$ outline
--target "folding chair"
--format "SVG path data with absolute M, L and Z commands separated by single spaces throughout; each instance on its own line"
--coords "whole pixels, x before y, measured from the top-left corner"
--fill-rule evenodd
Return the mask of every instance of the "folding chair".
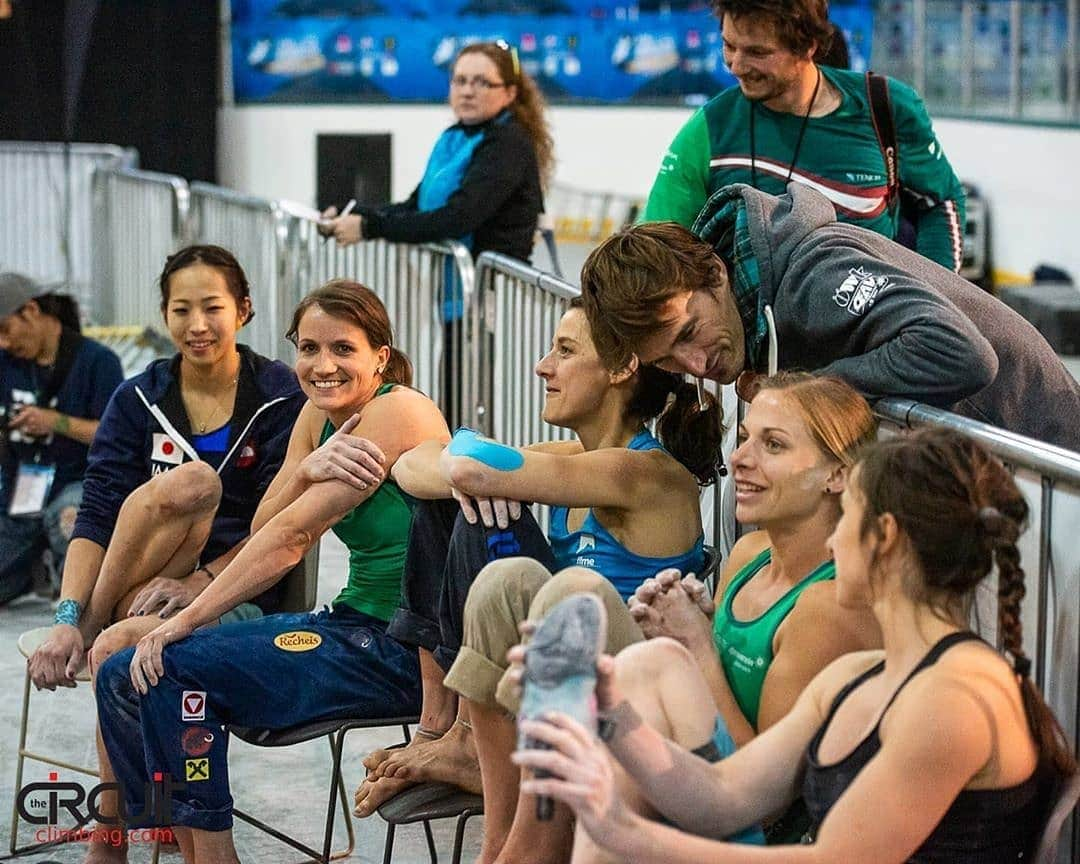
M 31 690 L 31 680 L 28 666 L 24 676 L 23 695 L 17 756 L 15 784 L 13 799 L 9 850 L 13 854 L 25 854 L 32 850 L 56 845 L 55 841 L 18 848 L 18 835 L 20 819 L 17 804 L 19 791 L 22 787 L 24 764 L 27 760 L 43 763 L 97 778 L 99 774 L 96 769 L 73 764 L 53 756 L 29 750 L 26 746 Z M 24 632 L 18 639 L 18 650 L 27 660 L 50 634 L 52 627 L 46 626 Z M 76 674 L 76 681 L 88 685 L 90 680 L 89 670 L 85 666 Z M 87 685 L 82 692 L 90 692 Z
M 383 864 L 391 863 L 396 826 L 423 821 L 425 830 L 431 864 L 438 864 L 438 858 L 430 828 L 430 821 L 447 818 L 457 819 L 451 864 L 460 864 L 465 826 L 469 818 L 483 814 L 483 798 L 446 783 L 422 783 L 398 794 L 377 808 L 377 813 L 388 823 L 384 847 Z
M 1054 864 L 1064 823 L 1080 801 L 1080 774 L 1076 774 L 1061 787 L 1042 834 L 1034 855 L 1031 860 L 1033 864 Z
M 419 722 L 417 716 L 370 719 L 339 718 L 312 722 L 282 730 L 257 729 L 230 725 L 226 727 L 229 733 L 254 746 L 271 747 L 285 747 L 326 736 L 329 741 L 332 757 L 332 769 L 322 849 L 319 851 L 259 819 L 235 807 L 233 811 L 234 816 L 323 864 L 350 856 L 355 847 L 355 837 L 347 795 L 341 770 L 342 751 L 346 734 L 354 729 L 401 725 L 406 744 L 410 740 L 409 725 Z M 348 838 L 347 849 L 331 852 L 334 831 L 335 813 L 339 796 Z
M 714 596 L 716 588 L 716 582 L 722 563 L 722 556 L 719 550 L 715 547 L 706 545 L 704 548 L 704 562 L 701 573 L 697 574 L 697 578 L 704 584 L 710 597 Z

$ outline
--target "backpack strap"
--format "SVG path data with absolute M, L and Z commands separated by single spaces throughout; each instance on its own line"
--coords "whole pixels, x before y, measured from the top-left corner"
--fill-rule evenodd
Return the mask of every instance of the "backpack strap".
M 868 71 L 865 76 L 867 96 L 877 140 L 883 156 L 886 169 L 887 185 L 887 201 L 890 207 L 894 207 L 899 197 L 900 187 L 896 131 L 890 97 L 887 77 Z

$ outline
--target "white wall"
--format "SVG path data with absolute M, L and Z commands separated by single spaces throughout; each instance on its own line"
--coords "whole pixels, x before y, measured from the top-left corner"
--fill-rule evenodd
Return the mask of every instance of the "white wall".
M 1026 274 L 1043 262 L 1063 266 L 1080 280 L 1080 244 L 1076 208 L 1080 206 L 1080 130 L 941 119 L 935 124 L 946 152 L 961 178 L 973 182 L 990 201 L 995 268 Z M 393 134 L 392 188 L 395 198 L 405 197 L 418 182 L 433 141 L 452 118 L 447 107 L 437 106 L 228 107 L 220 112 L 220 183 L 257 195 L 288 198 L 310 204 L 343 203 L 314 201 L 316 185 L 315 142 L 317 133 L 388 132 Z M 587 189 L 646 194 L 667 144 L 689 114 L 689 109 L 556 107 L 549 109 L 558 156 L 557 181 Z

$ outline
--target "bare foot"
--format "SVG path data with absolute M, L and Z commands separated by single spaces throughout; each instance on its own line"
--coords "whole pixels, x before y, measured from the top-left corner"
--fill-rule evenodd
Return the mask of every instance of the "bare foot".
M 82 864 L 126 864 L 128 848 L 126 841 L 116 845 L 103 839 L 93 839 L 88 843 L 86 855 Z M 110 828 L 103 828 L 95 829 L 111 834 L 115 830 L 123 831 L 124 829 L 113 826 Z
M 458 721 L 442 738 L 390 751 L 385 759 L 377 766 L 356 791 L 354 813 L 359 817 L 367 817 L 383 803 L 405 789 L 420 782 L 446 782 L 477 794 L 481 792 L 479 766 L 470 728 Z
M 399 747 L 383 748 L 377 749 L 368 754 L 361 762 L 370 774 L 374 771 L 392 754 L 404 748 Z M 445 731 L 435 731 L 426 729 L 422 727 L 418 727 L 413 734 L 411 740 L 405 747 L 413 747 L 429 743 L 442 737 Z
M 354 815 L 359 818 L 364 818 L 373 814 L 381 805 L 409 787 L 415 785 L 414 781 L 383 778 L 367 777 L 356 790 L 354 797 Z
M 481 784 L 478 760 L 470 726 L 458 721 L 441 739 L 419 746 L 393 751 L 374 773 L 377 778 L 408 780 L 415 782 L 443 782 L 452 784 L 476 794 L 481 794 Z

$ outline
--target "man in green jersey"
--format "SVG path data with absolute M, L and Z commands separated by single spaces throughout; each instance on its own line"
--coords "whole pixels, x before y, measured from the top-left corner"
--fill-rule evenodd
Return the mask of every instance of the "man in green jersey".
M 711 194 L 732 183 L 746 183 L 771 194 L 782 194 L 790 180 L 807 184 L 830 199 L 840 219 L 896 239 L 899 226 L 898 208 L 888 206 L 886 168 L 867 97 L 864 74 L 817 65 L 812 58 L 827 48 L 832 35 L 826 0 L 713 0 L 714 10 L 721 21 L 725 63 L 739 82 L 707 102 L 679 131 L 665 155 L 646 204 L 641 221 L 675 221 L 689 228 Z M 916 201 L 917 250 L 955 272 L 961 264 L 965 198 L 963 188 L 943 152 L 919 95 L 904 83 L 888 79 L 896 135 L 900 184 Z

